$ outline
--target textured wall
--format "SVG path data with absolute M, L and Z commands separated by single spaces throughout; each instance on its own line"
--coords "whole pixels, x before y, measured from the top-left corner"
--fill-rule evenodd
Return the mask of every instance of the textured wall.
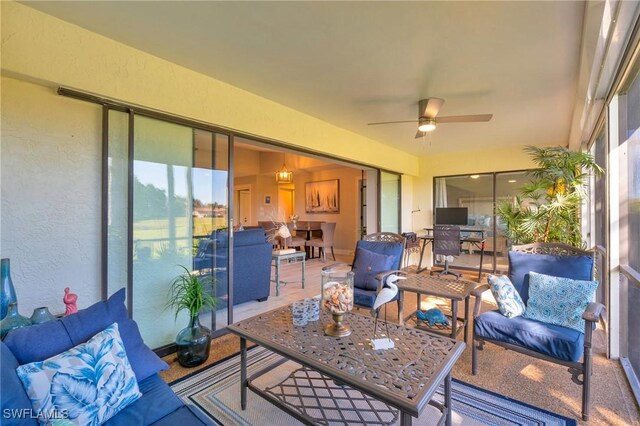
M 64 312 L 63 289 L 69 285 L 78 296 L 79 307 L 85 307 L 100 299 L 100 152 L 101 107 L 57 96 L 54 89 L 9 78 L 2 77 L 1 116 L 2 136 L 0 150 L 1 205 L 0 210 L 0 255 L 11 259 L 12 277 L 17 292 L 20 312 L 29 317 L 35 307 L 48 306 L 53 313 Z

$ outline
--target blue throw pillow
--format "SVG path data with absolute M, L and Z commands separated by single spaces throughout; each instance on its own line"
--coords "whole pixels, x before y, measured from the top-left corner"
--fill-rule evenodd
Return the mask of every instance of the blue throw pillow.
M 529 290 L 529 272 L 534 271 L 540 273 L 558 277 L 570 278 L 576 280 L 591 280 L 593 268 L 593 256 L 585 255 L 572 256 L 554 255 L 532 254 L 514 251 L 509 251 L 508 255 L 509 259 L 509 277 L 525 304 L 528 304 Z
M 509 318 L 513 318 L 522 315 L 525 311 L 526 308 L 520 296 L 508 277 L 506 276 L 500 276 L 488 275 L 488 281 L 492 293 L 498 305 L 500 313 Z
M 584 333 L 585 325 L 582 315 L 589 304 L 593 299 L 598 285 L 597 281 L 576 280 L 530 272 L 529 285 L 529 300 L 523 317 L 573 329 Z
M 354 264 L 352 269 L 355 275 L 354 280 L 354 286 L 361 289 L 372 291 L 377 290 L 378 286 L 376 275 L 381 272 L 392 270 L 396 259 L 396 256 L 377 253 L 357 247 Z
M 97 334 L 86 342 L 49 359 L 19 366 L 16 371 L 32 403 L 34 411 L 43 414 L 43 418 L 39 420 L 43 425 L 61 419 L 66 419 L 65 424 L 90 425 L 100 425 L 120 411 L 137 400 L 142 396 L 118 331 L 118 324 L 114 323 L 103 331 Z

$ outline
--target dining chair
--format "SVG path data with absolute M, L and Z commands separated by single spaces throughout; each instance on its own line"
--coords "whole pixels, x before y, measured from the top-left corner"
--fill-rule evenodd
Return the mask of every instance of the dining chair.
M 319 224 L 322 231 L 321 237 L 314 237 L 309 240 L 305 242 L 306 247 L 310 247 L 312 251 L 311 253 L 313 258 L 313 253 L 314 247 L 318 247 L 321 254 L 322 262 L 326 262 L 326 249 L 329 248 L 331 249 L 331 254 L 334 261 L 336 260 L 334 252 L 334 235 L 336 226 L 336 222 L 324 222 Z

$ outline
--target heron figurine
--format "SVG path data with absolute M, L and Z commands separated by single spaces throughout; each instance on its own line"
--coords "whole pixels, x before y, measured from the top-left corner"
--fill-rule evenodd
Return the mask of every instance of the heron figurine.
M 373 310 L 376 311 L 376 317 L 374 323 L 374 332 L 372 342 L 375 350 L 378 343 L 382 346 L 379 348 L 388 348 L 391 342 L 389 337 L 388 324 L 385 322 L 387 338 L 383 339 L 387 343 L 377 342 L 375 338 L 377 330 L 377 324 L 381 307 L 385 305 L 385 320 L 386 318 L 386 304 L 394 299 L 398 292 L 398 288 L 396 284 L 399 280 L 407 279 L 405 277 L 394 274 L 390 274 L 386 279 L 383 287 L 377 295 L 373 306 Z

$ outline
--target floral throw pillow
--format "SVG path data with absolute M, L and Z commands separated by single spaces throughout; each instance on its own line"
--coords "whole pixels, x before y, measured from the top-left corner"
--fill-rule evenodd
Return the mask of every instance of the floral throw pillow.
M 46 360 L 19 366 L 16 371 L 31 401 L 35 412 L 39 414 L 41 424 L 54 424 L 100 425 L 143 395 L 139 391 L 135 375 L 129 363 L 118 329 L 118 324 L 114 323 L 84 343 Z
M 526 308 L 519 294 L 510 280 L 507 276 L 499 276 L 489 275 L 488 282 L 492 293 L 498 305 L 499 311 L 506 317 L 511 318 L 519 316 L 524 313 Z
M 524 317 L 535 320 L 574 329 L 580 332 L 584 332 L 585 322 L 582 316 L 589 303 L 593 300 L 598 285 L 597 281 L 576 280 L 531 272 L 529 272 L 529 299 Z

